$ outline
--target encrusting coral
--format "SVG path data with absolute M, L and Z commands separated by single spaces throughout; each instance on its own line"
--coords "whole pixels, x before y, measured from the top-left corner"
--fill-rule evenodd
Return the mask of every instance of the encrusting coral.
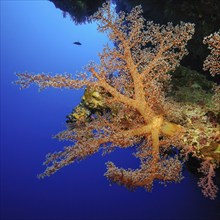
M 76 89 L 86 87 L 98 93 L 91 93 L 95 96 L 97 105 L 108 106 L 101 114 L 97 112 L 90 114 L 90 121 L 83 117 L 75 121 L 75 126 L 70 126 L 55 136 L 61 140 L 73 141 L 73 145 L 65 147 L 63 151 L 53 153 L 48 155 L 45 164 L 48 166 L 44 173 L 40 174 L 41 178 L 49 176 L 65 166 L 94 154 L 101 148 L 108 152 L 117 147 L 124 148 L 134 146 L 138 149 L 135 155 L 140 159 L 140 168 L 135 170 L 118 168 L 112 162 L 108 162 L 106 176 L 109 180 L 130 188 L 143 187 L 149 191 L 152 187 L 155 180 L 162 182 L 179 182 L 182 178 L 181 172 L 182 168 L 182 163 L 177 156 L 170 156 L 165 152 L 174 146 L 184 148 L 185 144 L 183 140 L 186 131 L 184 127 L 174 121 L 171 116 L 180 106 L 166 98 L 166 85 L 172 76 L 168 73 L 176 68 L 183 56 L 187 54 L 186 45 L 194 33 L 194 25 L 190 23 L 181 23 L 175 26 L 170 23 L 161 26 L 152 22 L 145 22 L 141 14 L 142 10 L 140 6 L 135 7 L 128 15 L 123 12 L 116 14 L 109 3 L 105 3 L 91 19 L 98 22 L 98 30 L 106 33 L 115 46 L 111 47 L 106 45 L 100 55 L 100 64 L 90 63 L 87 67 L 87 71 L 81 73 L 74 77 L 69 74 L 52 76 L 47 74 L 18 73 L 19 80 L 15 82 L 25 88 L 34 83 L 38 84 L 41 89 L 48 87 Z

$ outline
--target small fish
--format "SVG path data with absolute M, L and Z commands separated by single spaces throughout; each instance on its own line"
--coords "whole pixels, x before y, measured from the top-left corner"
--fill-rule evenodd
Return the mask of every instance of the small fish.
M 73 42 L 73 44 L 78 45 L 83 45 L 81 43 L 77 41 L 78 42 Z

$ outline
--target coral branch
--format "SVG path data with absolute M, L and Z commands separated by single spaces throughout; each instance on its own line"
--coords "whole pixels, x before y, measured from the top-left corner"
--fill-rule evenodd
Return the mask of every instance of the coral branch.
M 107 165 L 107 171 L 105 175 L 109 180 L 120 185 L 124 185 L 126 187 L 130 189 L 134 189 L 138 187 L 144 187 L 147 191 L 151 191 L 153 184 L 153 180 L 158 180 L 164 182 L 168 181 L 169 182 L 179 182 L 182 178 L 181 174 L 182 166 L 181 162 L 176 158 L 172 158 L 164 160 L 163 160 L 158 163 L 154 163 L 156 162 L 152 160 L 145 161 L 145 162 L 141 164 L 141 168 L 140 169 L 132 170 L 131 169 L 127 170 L 120 168 L 120 169 L 115 166 L 112 162 L 108 162 Z
M 206 37 L 205 37 L 203 42 L 204 44 L 208 44 L 208 48 L 211 50 L 211 54 L 207 57 L 204 63 L 204 70 L 209 70 L 210 74 L 213 76 L 217 74 L 220 74 L 220 29 L 219 31 Z
M 215 171 L 216 165 L 209 160 L 206 160 L 202 162 L 202 166 L 199 169 L 199 170 L 204 176 L 200 178 L 199 183 L 198 181 L 198 186 L 202 188 L 202 190 L 203 194 L 207 197 L 210 197 L 211 199 L 215 199 L 218 191 L 218 187 L 214 184 L 213 179 L 215 176 Z
M 90 79 L 91 80 L 73 79 L 71 75 L 72 74 L 68 74 L 58 75 L 52 76 L 48 74 L 39 74 L 35 75 L 30 73 L 17 73 L 16 75 L 18 76 L 19 80 L 18 79 L 15 83 L 20 85 L 22 89 L 23 88 L 28 88 L 31 84 L 35 83 L 36 84 L 41 88 L 39 89 L 44 89 L 48 87 L 59 88 L 59 89 L 63 88 L 74 89 L 78 89 L 83 87 L 84 86 L 90 86 L 95 84 L 94 80 Z M 83 78 L 83 74 L 82 73 L 81 78 Z

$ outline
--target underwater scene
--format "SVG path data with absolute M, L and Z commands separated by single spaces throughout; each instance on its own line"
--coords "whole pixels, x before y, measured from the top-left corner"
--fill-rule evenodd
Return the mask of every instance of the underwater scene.
M 1 162 L 1 220 L 220 220 L 220 13 L 220 2 L 216 0 L 179 1 L 173 0 L 114 0 L 110 1 L 68 0 L 35 0 L 31 1 L 19 0 L 0 0 L 1 30 L 1 142 L 0 146 Z

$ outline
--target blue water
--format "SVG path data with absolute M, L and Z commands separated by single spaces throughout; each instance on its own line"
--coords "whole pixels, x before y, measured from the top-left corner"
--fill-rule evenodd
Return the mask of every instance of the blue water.
M 166 187 L 156 183 L 152 192 L 148 193 L 141 189 L 131 192 L 117 185 L 110 186 L 103 174 L 106 170 L 105 163 L 109 160 L 115 161 L 116 165 L 127 167 L 137 167 L 137 162 L 131 155 L 130 151 L 122 151 L 116 150 L 113 154 L 103 157 L 99 153 L 83 161 L 64 168 L 49 178 L 40 180 L 35 177 L 45 169 L 42 165 L 47 153 L 62 149 L 65 144 L 50 137 L 65 128 L 65 116 L 80 102 L 83 90 L 78 91 L 49 89 L 39 92 L 37 87 L 33 86 L 28 89 L 20 91 L 18 86 L 12 84 L 16 79 L 15 72 L 28 71 L 38 73 L 44 72 L 59 73 L 69 72 L 74 73 L 79 70 L 91 60 L 98 62 L 97 54 L 101 51 L 102 45 L 108 41 L 105 35 L 97 33 L 95 24 L 76 26 L 68 17 L 63 19 L 61 10 L 56 9 L 51 2 L 43 1 L 1 1 L 1 220 L 106 220 L 130 220 L 173 219 L 177 220 L 194 219 L 215 220 L 220 219 L 220 203 L 219 199 L 212 201 L 203 197 L 196 183 L 196 179 L 186 171 L 184 171 L 185 179 L 179 184 L 170 184 Z M 72 45 L 73 41 L 80 41 L 82 46 Z

